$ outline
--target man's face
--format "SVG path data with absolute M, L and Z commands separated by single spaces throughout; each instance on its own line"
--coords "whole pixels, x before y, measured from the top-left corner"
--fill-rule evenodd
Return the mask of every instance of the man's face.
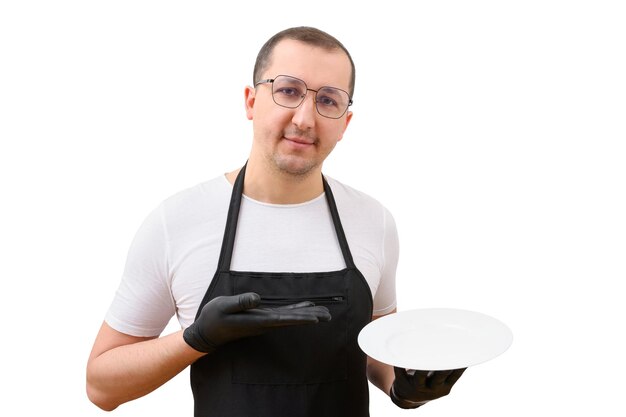
M 340 119 L 330 119 L 319 114 L 316 109 L 314 91 L 308 91 L 306 97 L 300 106 L 294 109 L 282 107 L 276 104 L 272 97 L 272 83 L 258 85 L 256 89 L 251 87 L 246 88 L 246 110 L 248 119 L 253 120 L 254 137 L 251 158 L 258 158 L 280 172 L 298 176 L 321 172 L 322 163 L 342 137 L 352 116 L 352 112 L 346 112 Z M 271 56 L 270 64 L 263 74 L 262 79 L 273 79 L 280 75 L 288 75 L 304 81 L 309 89 L 317 90 L 324 86 L 335 87 L 349 92 L 351 69 L 349 58 L 342 50 L 329 51 L 294 40 L 283 40 L 275 46 Z

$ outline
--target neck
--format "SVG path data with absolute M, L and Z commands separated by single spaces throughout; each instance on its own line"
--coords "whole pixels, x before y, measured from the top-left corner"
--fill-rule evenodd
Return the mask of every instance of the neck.
M 297 176 L 281 173 L 272 172 L 251 160 L 249 160 L 246 169 L 244 184 L 244 194 L 252 199 L 263 202 L 273 204 L 297 204 L 312 200 L 323 193 L 323 184 L 321 170 L 315 170 L 307 175 Z M 226 174 L 226 177 L 232 185 L 241 169 L 236 170 Z

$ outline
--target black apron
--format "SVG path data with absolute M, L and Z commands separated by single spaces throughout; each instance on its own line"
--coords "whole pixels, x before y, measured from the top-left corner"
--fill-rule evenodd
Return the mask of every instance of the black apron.
M 196 320 L 205 303 L 218 296 L 254 292 L 261 296 L 263 306 L 279 306 L 309 300 L 328 307 L 332 317 L 330 322 L 273 329 L 264 334 L 231 342 L 195 362 L 191 367 L 191 383 L 197 417 L 369 417 L 369 399 L 366 372 L 366 356 L 358 347 L 357 336 L 361 329 L 372 320 L 372 293 L 365 279 L 355 266 L 339 217 L 333 195 L 327 182 L 323 177 L 324 190 L 346 266 L 340 271 L 305 273 L 245 272 L 230 270 L 245 174 L 244 165 L 234 184 L 217 271 L 199 307 Z

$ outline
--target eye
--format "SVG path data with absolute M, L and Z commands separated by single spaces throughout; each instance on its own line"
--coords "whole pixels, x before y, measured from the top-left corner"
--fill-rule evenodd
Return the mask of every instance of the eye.
M 276 93 L 289 97 L 300 97 L 303 95 L 302 94 L 299 89 L 291 87 L 281 87 L 276 89 L 275 93 Z
M 318 95 L 317 99 L 317 103 L 322 105 L 325 106 L 332 107 L 330 106 L 335 107 L 338 105 L 336 100 L 328 96 L 320 96 Z

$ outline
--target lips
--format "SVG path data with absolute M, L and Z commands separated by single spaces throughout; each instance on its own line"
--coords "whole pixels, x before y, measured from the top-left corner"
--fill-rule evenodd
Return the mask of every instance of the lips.
M 302 145 L 313 145 L 314 141 L 310 139 L 301 137 L 294 137 L 286 136 L 283 138 L 291 142 Z

